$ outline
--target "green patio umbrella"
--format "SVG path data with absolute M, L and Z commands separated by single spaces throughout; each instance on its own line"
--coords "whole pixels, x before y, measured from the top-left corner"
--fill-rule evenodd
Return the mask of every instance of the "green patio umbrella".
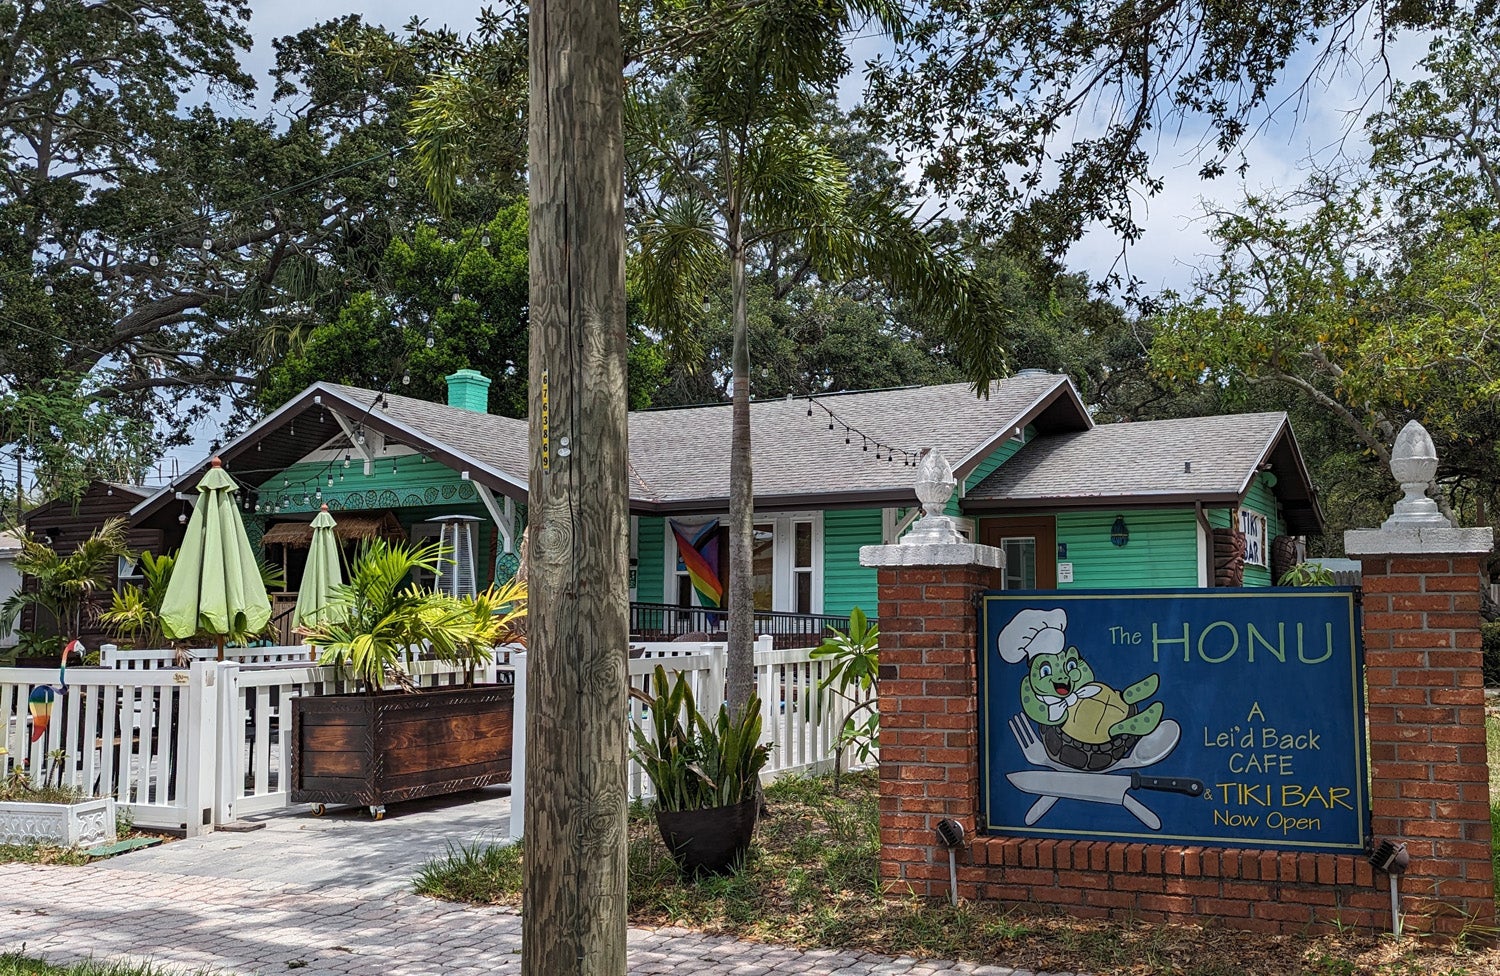
M 310 626 L 320 623 L 337 623 L 345 617 L 347 609 L 339 596 L 339 588 L 343 582 L 340 566 L 340 553 L 338 541 L 334 531 L 336 524 L 325 503 L 311 524 L 312 532 L 309 552 L 293 617 L 294 626 Z
M 233 495 L 239 488 L 215 457 L 209 471 L 198 484 L 199 502 L 192 514 L 161 606 L 162 631 L 168 638 L 182 640 L 201 634 L 215 634 L 219 660 L 223 660 L 224 637 L 233 633 L 256 633 L 270 621 L 271 605 Z

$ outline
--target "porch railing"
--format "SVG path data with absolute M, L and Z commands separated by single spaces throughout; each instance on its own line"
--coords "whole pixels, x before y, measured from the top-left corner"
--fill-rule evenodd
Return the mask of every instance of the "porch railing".
M 644 603 L 631 603 L 630 608 L 630 635 L 633 643 L 669 641 L 692 634 L 705 638 L 722 640 L 728 628 L 727 610 Z M 808 614 L 774 611 L 756 611 L 754 618 L 755 635 L 771 637 L 773 648 L 779 649 L 818 646 L 827 635 L 829 628 L 849 629 L 849 615 Z

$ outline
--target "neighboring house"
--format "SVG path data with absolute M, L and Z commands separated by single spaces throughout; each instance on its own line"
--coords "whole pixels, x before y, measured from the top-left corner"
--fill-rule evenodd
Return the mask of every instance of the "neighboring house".
M 1009 558 L 1007 586 L 1048 588 L 1127 584 L 1151 587 L 1210 585 L 1215 578 L 1215 530 L 1244 524 L 1253 543 L 1244 585 L 1269 584 L 1275 539 L 1321 532 L 1322 520 L 1285 414 L 1262 414 L 1096 427 L 1067 377 L 1026 370 L 991 386 L 984 398 L 965 383 L 757 401 L 751 407 L 755 509 L 755 592 L 758 611 L 838 617 L 876 604 L 875 571 L 858 565 L 859 547 L 897 540 L 914 513 L 915 462 L 923 450 L 938 449 L 952 463 L 959 485 L 949 508 L 972 537 L 1001 546 Z M 242 485 L 250 535 L 279 544 L 300 540 L 317 508 L 326 502 L 340 523 L 436 539 L 446 519 L 471 519 L 477 587 L 513 571 L 524 525 L 529 456 L 526 421 L 486 413 L 488 379 L 469 369 L 450 375 L 448 406 L 334 384 L 316 383 L 221 450 L 225 466 Z M 726 574 L 730 404 L 631 412 L 630 416 L 631 601 L 637 606 L 634 630 L 658 629 L 665 607 L 712 605 Z M 207 464 L 207 459 L 132 511 L 133 524 L 167 532 Z M 267 555 L 285 559 L 293 589 L 300 576 L 299 556 L 284 545 Z M 694 548 L 685 562 L 678 546 Z
M 64 557 L 111 518 L 126 518 L 132 509 L 154 493 L 155 489 L 113 482 L 95 481 L 90 484 L 76 501 L 57 500 L 35 507 L 23 517 L 23 526 L 34 538 L 44 541 Z M 111 592 L 120 585 L 138 582 L 138 562 L 121 558 L 108 575 L 108 586 L 97 592 L 85 609 L 82 640 L 91 651 L 112 638 L 97 622 L 97 614 L 109 605 Z M 181 527 L 174 525 L 175 533 L 154 527 L 131 525 L 128 534 L 128 545 L 131 550 L 161 552 L 180 543 Z M 52 622 L 43 613 L 39 622 L 36 609 L 28 607 L 22 614 L 21 627 L 25 631 L 52 632 Z
M 15 558 L 20 549 L 21 541 L 19 535 L 13 532 L 0 532 L 0 604 L 19 591 L 21 587 L 21 576 L 14 564 Z M 8 648 L 16 645 L 18 634 L 14 632 L 0 640 L 0 648 Z

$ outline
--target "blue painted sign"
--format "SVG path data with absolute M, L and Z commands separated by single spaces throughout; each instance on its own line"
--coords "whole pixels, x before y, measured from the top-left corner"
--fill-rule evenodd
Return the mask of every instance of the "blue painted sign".
M 986 594 L 981 607 L 979 668 L 983 788 L 981 828 L 992 833 L 1323 851 L 1362 851 L 1369 831 L 1369 804 L 1359 612 L 1354 588 L 1307 588 L 1105 591 L 1009 591 Z

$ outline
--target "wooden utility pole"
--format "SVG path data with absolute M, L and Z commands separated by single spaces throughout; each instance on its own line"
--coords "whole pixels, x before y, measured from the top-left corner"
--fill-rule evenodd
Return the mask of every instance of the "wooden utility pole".
M 626 969 L 626 712 L 628 513 L 621 45 L 618 0 L 533 0 L 530 11 L 530 410 L 528 739 L 525 802 L 526 845 L 522 959 L 522 976 L 624 976 Z

